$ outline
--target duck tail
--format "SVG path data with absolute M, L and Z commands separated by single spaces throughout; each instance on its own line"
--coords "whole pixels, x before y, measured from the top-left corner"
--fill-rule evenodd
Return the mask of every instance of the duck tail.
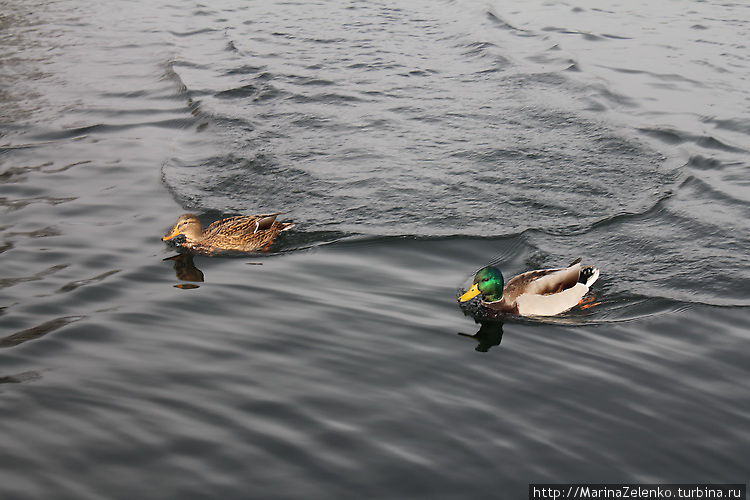
M 271 214 L 267 215 L 263 215 L 258 217 L 255 222 L 256 226 L 253 232 L 257 233 L 258 231 L 270 229 L 274 224 L 275 221 L 278 214 Z
M 600 274 L 599 269 L 593 266 L 586 266 L 581 269 L 578 281 L 590 288 L 597 280 Z

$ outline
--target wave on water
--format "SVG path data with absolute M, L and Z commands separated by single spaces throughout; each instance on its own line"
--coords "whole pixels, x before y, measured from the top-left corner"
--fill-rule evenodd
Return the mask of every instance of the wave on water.
M 6 0 L 0 22 L 4 72 L 0 72 L 0 330 L 0 402 L 5 426 L 0 488 L 2 498 L 353 498 L 365 491 L 373 498 L 523 498 L 531 481 L 672 482 L 697 475 L 726 484 L 746 475 L 748 396 L 747 311 L 750 304 L 750 212 L 746 109 L 750 6 L 735 2 L 596 2 L 435 0 L 323 2 L 256 2 L 221 0 L 204 3 Z M 578 256 L 602 271 L 586 305 L 554 318 L 495 318 L 475 324 L 463 315 L 454 295 L 479 267 L 495 261 L 506 276 L 568 264 Z M 269 255 L 175 256 L 160 238 L 184 209 L 209 222 L 229 215 L 276 212 L 297 223 Z
M 742 283 L 748 278 L 749 258 L 736 255 L 747 209 L 720 175 L 707 180 L 705 165 L 733 164 L 717 155 L 743 155 L 746 150 L 710 133 L 699 134 L 664 125 L 622 127 L 620 123 L 647 110 L 648 96 L 632 93 L 608 80 L 593 81 L 586 59 L 569 57 L 570 35 L 581 35 L 580 44 L 619 44 L 634 40 L 626 31 L 591 32 L 507 21 L 497 8 L 479 17 L 476 9 L 451 18 L 452 6 L 429 14 L 406 10 L 384 11 L 375 4 L 361 4 L 351 8 L 352 23 L 343 23 L 324 8 L 306 16 L 295 10 L 275 6 L 273 16 L 264 15 L 264 7 L 251 7 L 234 19 L 217 21 L 224 29 L 187 31 L 191 44 L 170 68 L 200 121 L 207 124 L 189 146 L 163 165 L 163 180 L 183 208 L 205 214 L 283 210 L 298 223 L 289 248 L 339 240 L 347 235 L 494 238 L 517 234 L 550 266 L 580 254 L 605 266 L 615 303 L 627 293 L 635 305 L 644 297 L 663 297 L 665 311 L 677 304 L 750 305 Z M 692 75 L 608 65 L 603 70 L 629 77 L 702 87 Z M 685 163 L 674 156 L 666 147 L 696 147 Z M 331 35 L 323 41 L 314 34 L 323 29 Z M 721 120 L 725 127 L 742 128 L 733 121 Z M 619 117 L 613 121 L 607 116 L 615 109 Z
M 251 10 L 243 14 L 255 21 L 246 25 L 241 17 L 226 23 L 228 29 L 194 34 L 201 53 L 184 52 L 173 68 L 176 80 L 209 126 L 196 141 L 196 146 L 177 155 L 163 167 L 164 180 L 185 209 L 242 212 L 268 208 L 288 212 L 304 223 L 299 227 L 367 234 L 464 235 L 498 235 L 533 227 L 554 228 L 603 217 L 624 208 L 639 209 L 651 203 L 675 178 L 658 153 L 616 133 L 600 122 L 576 113 L 564 105 L 541 106 L 539 95 L 554 96 L 555 89 L 575 89 L 576 84 L 558 73 L 527 72 L 508 66 L 493 78 L 475 78 L 503 55 L 504 47 L 486 40 L 474 41 L 458 22 L 442 17 L 444 10 L 427 17 L 415 11 L 400 10 L 388 13 L 389 23 L 382 26 L 383 11 L 376 5 L 363 4 L 353 8 L 356 24 L 331 24 L 325 9 L 315 13 L 315 22 L 290 9 L 275 10 L 272 17 Z M 338 42 L 318 41 L 310 32 L 322 27 L 329 28 Z M 236 50 L 227 53 L 224 49 L 228 40 Z

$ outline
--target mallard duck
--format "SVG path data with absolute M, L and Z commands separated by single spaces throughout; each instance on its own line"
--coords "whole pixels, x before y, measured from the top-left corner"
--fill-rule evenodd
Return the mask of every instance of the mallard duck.
M 493 266 L 484 267 L 477 272 L 474 278 L 472 287 L 458 298 L 462 304 L 481 294 L 481 305 L 492 311 L 527 316 L 553 316 L 564 312 L 579 304 L 591 286 L 599 278 L 599 270 L 592 266 L 582 266 L 580 257 L 566 268 L 535 270 L 524 273 L 510 279 L 506 285 L 499 269 Z
M 224 251 L 239 251 L 243 252 L 262 251 L 269 251 L 274 241 L 280 233 L 294 227 L 294 223 L 284 222 L 278 222 L 276 219 L 279 213 L 232 217 L 213 222 L 204 231 L 198 218 L 192 214 L 184 214 L 180 216 L 171 231 L 161 239 L 166 242 L 171 242 L 196 253 L 211 254 Z

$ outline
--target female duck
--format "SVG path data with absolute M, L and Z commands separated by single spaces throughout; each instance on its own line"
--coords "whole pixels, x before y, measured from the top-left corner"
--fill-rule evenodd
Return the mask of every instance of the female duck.
M 237 216 L 216 221 L 203 230 L 201 223 L 194 214 L 184 214 L 180 216 L 169 234 L 163 237 L 163 241 L 173 243 L 196 253 L 211 254 L 224 251 L 238 251 L 242 252 L 269 251 L 273 243 L 280 233 L 294 227 L 293 223 L 279 222 L 275 219 L 280 213 L 252 216 Z
M 566 268 L 535 270 L 521 274 L 513 278 L 505 286 L 503 276 L 498 268 L 490 266 L 479 270 L 474 277 L 473 286 L 459 298 L 459 302 L 466 302 L 481 294 L 482 305 L 492 311 L 527 316 L 553 316 L 564 312 L 579 304 L 591 286 L 599 278 L 599 270 L 592 266 L 582 266 L 579 258 Z

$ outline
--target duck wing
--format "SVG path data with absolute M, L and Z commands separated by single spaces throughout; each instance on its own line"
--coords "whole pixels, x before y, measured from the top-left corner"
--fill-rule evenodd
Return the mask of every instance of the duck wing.
M 503 297 L 507 302 L 512 302 L 522 295 L 526 294 L 535 295 L 548 295 L 558 293 L 575 286 L 579 279 L 581 271 L 581 265 L 579 261 L 566 268 L 539 270 L 530 271 L 519 275 L 511 279 L 506 285 L 503 292 Z
M 592 266 L 581 266 L 580 260 L 567 268 L 544 271 L 534 279 L 527 282 L 522 292 L 515 297 L 515 303 L 519 314 L 525 316 L 551 316 L 559 314 L 575 307 L 589 290 L 590 286 L 598 279 L 599 270 Z
M 209 225 L 206 229 L 205 234 L 207 238 L 220 234 L 224 236 L 253 234 L 259 231 L 270 229 L 273 225 L 277 216 L 282 213 L 275 213 L 271 214 L 266 214 L 250 216 L 237 216 L 224 219 L 215 222 Z

